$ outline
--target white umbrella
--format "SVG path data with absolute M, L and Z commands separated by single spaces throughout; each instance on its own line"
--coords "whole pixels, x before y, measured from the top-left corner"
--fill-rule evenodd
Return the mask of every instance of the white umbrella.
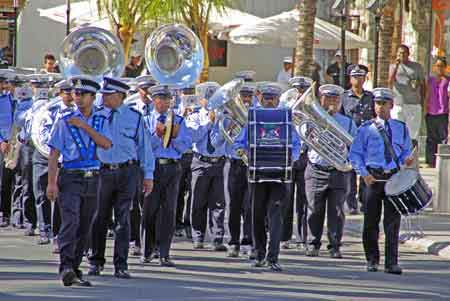
M 299 11 L 296 9 L 291 11 L 285 12 L 268 18 L 262 19 L 254 23 L 243 25 L 233 30 L 229 33 L 229 37 L 232 42 L 237 44 L 256 45 L 266 45 L 279 46 L 285 48 L 296 48 L 297 32 L 299 21 Z M 314 37 L 314 47 L 318 49 L 339 49 L 341 40 L 341 28 L 319 18 L 315 18 Z M 357 35 L 347 31 L 346 34 L 346 49 L 367 48 L 373 48 L 372 44 L 368 41 Z
M 238 10 L 226 7 L 222 12 L 219 12 L 213 8 L 210 13 L 209 27 L 213 31 L 221 32 L 230 30 L 243 24 L 256 22 L 262 19 L 261 18 L 242 12 Z M 107 18 L 105 17 L 100 18 L 97 10 L 97 6 L 89 0 L 76 2 L 71 5 L 71 21 L 74 26 L 87 25 L 98 26 L 107 29 L 111 29 Z M 60 23 L 66 23 L 66 6 L 65 4 L 46 9 L 38 9 L 41 17 L 45 17 Z

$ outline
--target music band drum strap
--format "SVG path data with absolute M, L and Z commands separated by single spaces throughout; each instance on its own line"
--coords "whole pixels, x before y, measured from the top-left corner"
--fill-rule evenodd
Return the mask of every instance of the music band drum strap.
M 374 124 L 376 128 L 381 136 L 384 142 L 386 148 L 387 148 L 391 155 L 396 165 L 398 170 L 400 170 L 400 163 L 397 155 L 396 155 L 394 150 L 388 138 L 384 128 L 382 124 L 376 121 L 374 121 Z

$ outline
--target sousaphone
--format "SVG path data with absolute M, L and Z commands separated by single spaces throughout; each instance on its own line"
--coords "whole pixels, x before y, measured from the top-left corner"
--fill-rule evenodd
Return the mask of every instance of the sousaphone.
M 199 77 L 204 63 L 204 51 L 200 41 L 193 31 L 184 25 L 180 24 L 168 24 L 157 28 L 147 40 L 145 50 L 145 59 L 147 67 L 151 75 L 162 85 L 166 85 L 174 89 L 187 87 L 195 83 Z M 163 140 L 163 145 L 166 149 L 170 143 L 172 133 L 174 118 L 173 110 L 170 107 L 165 123 L 166 128 Z

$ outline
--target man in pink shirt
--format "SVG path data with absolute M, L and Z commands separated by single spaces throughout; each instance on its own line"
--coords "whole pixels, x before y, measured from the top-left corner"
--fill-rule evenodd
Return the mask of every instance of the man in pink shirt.
M 448 137 L 449 109 L 449 86 L 450 78 L 446 73 L 447 63 L 445 57 L 438 57 L 434 65 L 435 69 L 433 74 L 428 77 L 428 85 L 426 101 L 426 122 L 427 130 L 426 153 L 426 163 L 435 168 L 437 147 L 438 144 L 446 144 Z

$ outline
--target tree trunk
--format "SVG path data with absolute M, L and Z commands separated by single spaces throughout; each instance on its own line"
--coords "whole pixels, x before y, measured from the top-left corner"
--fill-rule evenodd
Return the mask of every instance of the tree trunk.
M 394 17 L 395 5 L 394 0 L 389 0 L 384 8 L 383 13 L 381 20 L 380 44 L 379 51 L 379 64 L 378 87 L 388 87 L 389 68 L 391 61 L 392 39 L 394 31 Z
M 203 30 L 200 36 L 200 38 L 204 51 L 204 62 L 202 72 L 201 71 L 199 82 L 204 82 L 208 81 L 209 75 L 209 63 L 208 44 L 208 30 Z
M 311 77 L 314 63 L 313 57 L 314 45 L 314 28 L 316 12 L 316 6 L 317 0 L 300 0 L 298 5 L 299 15 L 299 20 L 297 36 L 297 42 L 295 60 L 295 65 L 294 74 L 297 76 L 306 76 Z
M 128 25 L 122 25 L 120 29 L 119 30 L 119 35 L 124 49 L 125 59 L 125 65 L 129 64 L 128 63 L 130 50 L 131 48 L 134 35 L 135 32 L 132 26 Z

